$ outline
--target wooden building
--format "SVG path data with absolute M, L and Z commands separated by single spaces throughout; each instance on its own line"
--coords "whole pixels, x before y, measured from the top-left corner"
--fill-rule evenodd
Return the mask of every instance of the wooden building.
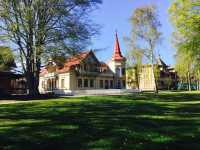
M 157 88 L 160 90 L 176 89 L 178 81 L 177 73 L 176 72 L 174 68 L 169 66 L 165 64 L 163 60 L 159 57 L 157 60 L 156 65 L 155 63 L 154 68 L 156 68 L 156 72 L 154 69 L 154 73 L 153 75 L 152 66 L 149 64 L 145 64 L 141 65 L 138 77 L 139 89 L 142 91 L 152 91 L 156 88 L 155 87 L 157 83 Z M 137 88 L 136 83 L 136 73 L 134 68 L 128 68 L 127 70 L 129 74 L 127 77 L 127 87 L 128 89 L 132 89 Z M 156 79 L 156 84 L 155 81 L 155 77 Z
M 25 79 L 23 75 L 18 74 L 8 71 L 1 71 L 0 74 L 0 95 L 4 95 L 19 94 L 25 94 L 26 92 L 26 84 Z
M 83 90 L 106 89 L 122 89 L 126 88 L 125 65 L 126 58 L 122 56 L 118 39 L 117 33 L 116 32 L 113 54 L 111 58 L 107 64 L 98 60 L 93 51 L 87 51 L 81 52 L 76 55 L 70 57 L 66 59 L 65 63 L 61 67 L 53 61 L 49 61 L 46 66 L 41 69 L 40 78 L 39 89 L 40 93 L 54 92 L 56 94 L 66 94 L 78 90 Z

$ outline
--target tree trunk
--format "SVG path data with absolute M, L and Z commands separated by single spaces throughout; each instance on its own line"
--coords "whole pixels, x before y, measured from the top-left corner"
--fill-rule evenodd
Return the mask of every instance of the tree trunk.
M 152 65 L 151 63 L 152 67 L 151 65 L 152 70 L 152 74 L 154 83 L 155 84 L 154 88 L 154 92 L 157 93 L 158 93 L 157 81 L 155 76 L 154 67 L 153 54 L 153 49 L 152 52 L 151 56 L 152 55 L 151 57 L 153 58 L 151 58 L 152 60 Z
M 135 69 L 136 83 L 137 88 L 140 89 L 140 84 L 139 86 L 140 82 L 140 76 L 139 67 L 137 66 L 136 65 Z
M 27 94 L 32 97 L 34 96 L 38 96 L 40 94 L 39 91 L 38 87 L 39 85 L 39 77 L 40 65 L 39 63 L 37 67 L 35 67 L 36 65 L 34 59 L 33 59 L 28 60 L 27 58 L 27 69 L 26 73 L 27 87 Z
M 27 81 L 27 85 L 28 95 L 33 96 L 38 96 L 39 94 L 38 86 L 39 84 L 39 80 L 34 72 L 27 72 L 26 79 Z
M 198 81 L 198 90 L 200 90 L 200 78 Z
M 200 78 L 199 80 L 200 73 L 198 69 L 197 80 L 197 90 L 199 90 L 200 89 L 199 85 L 200 87 Z
M 157 93 L 158 93 L 157 81 L 155 76 L 154 69 L 154 65 L 152 63 L 152 72 L 153 80 L 155 85 L 154 88 L 154 92 Z
M 191 91 L 191 82 L 190 75 L 190 71 L 188 71 L 188 76 L 187 74 L 188 80 L 187 78 L 188 82 L 188 90 Z

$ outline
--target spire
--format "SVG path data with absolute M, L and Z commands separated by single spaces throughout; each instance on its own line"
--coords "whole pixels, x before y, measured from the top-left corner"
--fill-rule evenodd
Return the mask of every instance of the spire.
M 117 32 L 116 30 L 115 37 L 114 47 L 113 51 L 112 60 L 119 61 L 124 60 L 124 58 L 121 53 L 119 42 Z

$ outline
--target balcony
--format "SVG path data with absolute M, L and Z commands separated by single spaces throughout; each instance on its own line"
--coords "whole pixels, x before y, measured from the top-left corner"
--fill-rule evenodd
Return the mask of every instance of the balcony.
M 100 72 L 94 71 L 84 71 L 78 70 L 77 72 L 76 70 L 76 75 L 79 76 L 97 76 L 101 73 Z

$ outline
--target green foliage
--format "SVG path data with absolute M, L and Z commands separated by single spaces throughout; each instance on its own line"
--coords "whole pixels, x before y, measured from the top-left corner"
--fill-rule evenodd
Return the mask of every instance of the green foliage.
M 155 7 L 151 5 L 145 5 L 147 6 L 140 7 L 135 9 L 131 17 L 130 18 L 130 22 L 132 26 L 132 30 L 131 33 L 130 38 L 126 38 L 127 44 L 128 42 L 128 47 L 127 58 L 129 66 L 134 66 L 135 70 L 135 75 L 137 79 L 137 84 L 139 88 L 139 81 L 141 70 L 141 65 L 145 57 L 152 65 L 152 70 L 154 70 L 153 65 L 154 67 L 155 55 L 155 49 L 157 44 L 159 43 L 161 35 L 161 32 L 159 32 L 159 29 L 161 25 L 158 19 L 157 13 Z M 157 91 L 157 89 L 155 86 L 155 91 Z M 155 83 L 156 81 L 156 76 L 155 78 Z
M 153 68 L 154 68 L 154 76 L 156 80 L 158 80 L 160 76 L 160 70 L 158 64 L 155 64 Z
M 173 33 L 174 37 L 174 43 L 173 43 L 176 49 L 176 69 L 178 73 L 178 75 L 183 79 L 181 80 L 186 80 L 190 83 L 191 77 L 193 77 L 198 80 L 199 80 L 199 70 L 200 54 L 199 56 L 200 48 L 200 0 L 173 0 L 171 5 L 169 9 L 170 19 L 175 28 L 175 32 Z
M 10 48 L 6 47 L 4 47 L 0 46 L 0 71 L 7 71 L 11 69 L 12 67 L 16 67 L 16 64 L 15 63 L 13 54 Z
M 128 86 L 132 88 L 133 89 L 138 88 L 139 90 L 139 78 L 140 80 L 139 75 L 140 71 L 137 69 L 140 69 L 140 67 L 136 65 L 132 66 L 134 67 L 130 67 L 126 69 L 126 78 Z
M 43 1 L 39 0 L 25 1 L 21 1 L 20 3 L 16 0 L 0 0 L 0 20 L 3 22 L 0 26 L 2 33 L 0 34 L 5 34 L 9 40 L 13 42 L 23 49 L 26 45 L 33 46 L 33 50 L 37 49 L 36 50 L 38 55 L 45 52 L 57 52 L 65 51 L 65 53 L 69 53 L 74 50 L 79 50 L 87 45 L 91 36 L 97 32 L 94 27 L 91 21 L 88 17 L 90 11 L 95 8 L 96 5 L 101 3 L 101 0 L 55 0 Z
M 193 70 L 192 65 L 193 67 L 194 61 L 193 59 L 192 61 L 192 58 L 190 54 L 181 52 L 178 51 L 175 58 L 176 58 L 176 62 L 175 69 L 177 72 L 179 77 L 183 79 L 187 80 L 187 75 L 188 71 L 192 72 Z
M 200 18 L 200 0 L 192 0 L 194 1 L 188 0 L 173 0 L 171 5 L 169 9 L 170 17 L 170 19 L 176 29 L 174 34 L 178 35 L 179 36 L 175 43 L 174 44 L 179 51 L 184 51 L 191 54 L 191 57 L 195 57 L 192 59 L 197 59 L 199 58 L 200 44 Z
M 89 18 L 90 11 L 97 7 L 97 4 L 101 4 L 101 0 L 27 0 L 23 1 L 13 0 L 0 0 L 0 33 L 4 40 L 14 43 L 19 51 L 19 56 L 27 81 L 27 85 L 29 90 L 29 94 L 34 95 L 38 94 L 39 75 L 42 58 L 46 56 L 49 56 L 60 53 L 67 55 L 80 50 L 88 45 L 91 37 L 92 36 L 97 33 L 96 27 Z
M 157 13 L 155 7 L 151 5 L 147 5 L 147 6 L 140 7 L 135 9 L 131 17 L 130 18 L 131 26 L 132 24 L 131 41 L 132 41 L 134 45 L 133 47 L 140 51 L 144 55 L 150 60 L 153 61 L 154 53 L 156 45 L 159 43 L 161 34 L 159 31 L 159 29 L 161 25 L 158 19 Z

